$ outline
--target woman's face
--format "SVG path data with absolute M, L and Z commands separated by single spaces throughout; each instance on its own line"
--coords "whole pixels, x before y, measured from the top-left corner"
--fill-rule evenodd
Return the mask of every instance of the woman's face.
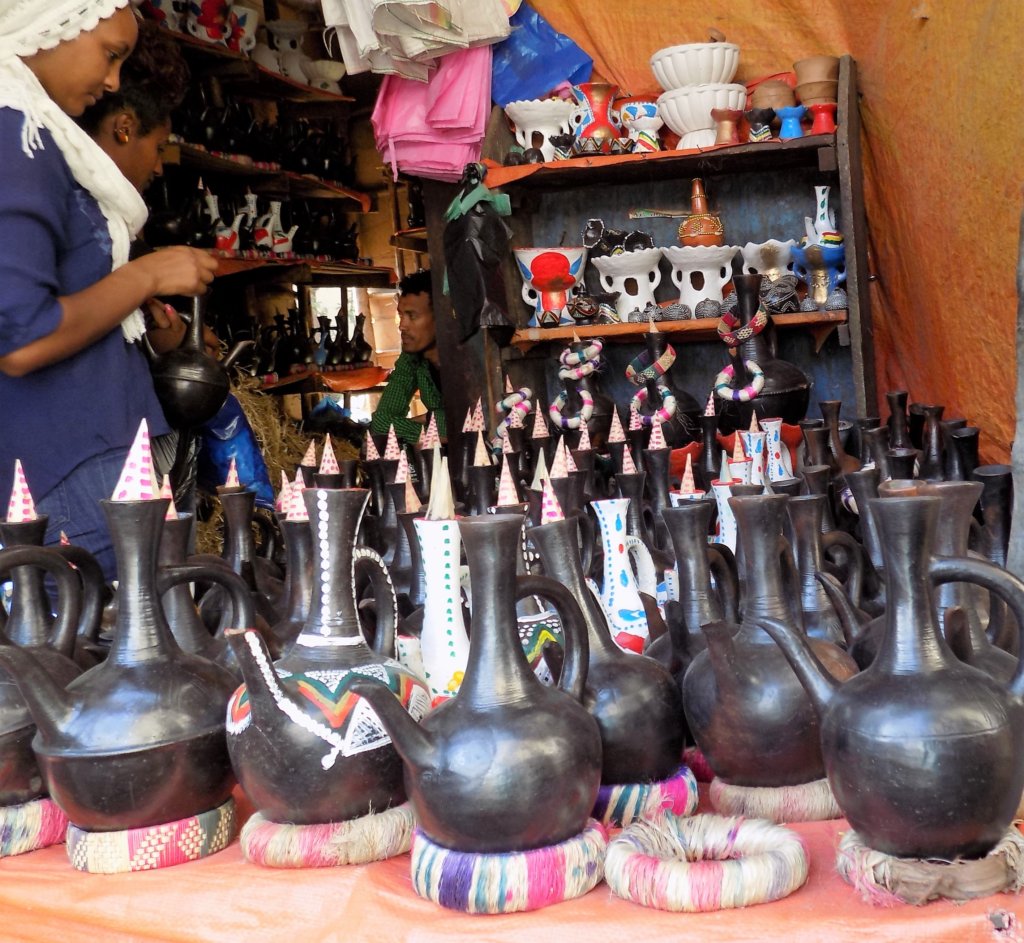
M 170 119 L 154 128 L 147 134 L 141 136 L 137 133 L 131 134 L 127 143 L 116 143 L 114 152 L 110 155 L 123 174 L 141 193 L 145 191 L 155 176 L 162 173 L 162 152 L 171 131 Z
M 106 92 L 118 90 L 121 64 L 134 48 L 138 31 L 138 25 L 130 4 L 99 23 L 97 27 L 51 49 L 39 52 L 24 60 L 50 96 L 64 112 L 73 117 L 80 116 L 87 107 L 93 104 Z

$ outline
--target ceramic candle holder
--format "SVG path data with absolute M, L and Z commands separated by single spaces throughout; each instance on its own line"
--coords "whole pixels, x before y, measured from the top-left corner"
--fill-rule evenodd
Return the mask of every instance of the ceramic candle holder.
M 259 20 L 259 10 L 238 4 L 233 4 L 230 10 L 229 19 L 229 31 L 227 39 L 227 44 L 230 49 L 248 54 L 252 52 L 256 42 L 256 31 Z
M 620 293 L 616 301 L 616 312 L 620 320 L 625 321 L 631 312 L 638 310 L 643 311 L 648 304 L 656 304 L 654 293 L 661 280 L 659 262 L 662 256 L 662 249 L 650 248 L 595 258 L 591 261 L 600 274 L 600 283 L 603 291 Z
M 750 242 L 741 247 L 744 273 L 766 276 L 773 282 L 783 275 L 792 272 L 791 250 L 796 243 L 793 239 L 784 241 L 770 239 L 758 244 Z
M 572 100 L 556 99 L 516 100 L 505 106 L 505 114 L 514 125 L 516 140 L 524 149 L 535 148 L 540 150 L 546 162 L 555 158 L 555 145 L 551 143 L 550 137 L 570 133 L 569 120 L 575 106 Z
M 776 108 L 776 114 L 783 121 L 779 133 L 779 138 L 784 141 L 799 138 L 804 136 L 801 120 L 806 113 L 806 107 L 802 104 L 789 107 Z
M 226 45 L 230 27 L 229 20 L 230 3 L 226 0 L 190 0 L 186 17 L 186 29 L 189 34 L 204 42 L 217 45 Z
M 675 246 L 662 248 L 661 252 L 672 266 L 671 281 L 680 290 L 679 303 L 687 305 L 697 317 L 714 317 L 720 315 L 720 306 L 723 299 L 723 289 L 732 277 L 731 261 L 739 248 L 735 246 Z M 714 308 L 712 312 L 704 311 L 709 307 Z
M 574 322 L 567 309 L 568 302 L 582 278 L 586 262 L 587 249 L 583 247 L 517 248 L 514 253 L 523 283 L 522 294 L 523 300 L 534 309 L 528 327 L 545 326 L 551 327 Z

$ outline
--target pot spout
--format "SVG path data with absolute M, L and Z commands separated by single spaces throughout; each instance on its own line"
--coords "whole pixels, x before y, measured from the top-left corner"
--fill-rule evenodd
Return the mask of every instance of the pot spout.
M 777 644 L 791 666 L 807 693 L 816 713 L 820 719 L 828 708 L 834 696 L 839 684 L 825 669 L 812 651 L 805 637 L 789 626 L 773 619 L 760 619 L 758 624 Z
M 366 699 L 373 708 L 391 738 L 395 748 L 410 774 L 420 776 L 437 765 L 435 747 L 427 733 L 410 715 L 397 697 L 383 684 L 369 678 L 360 678 L 350 683 L 349 690 Z
M 0 649 L 0 671 L 8 676 L 16 685 L 36 725 L 39 737 L 44 745 L 51 746 L 60 743 L 72 710 L 71 703 L 66 693 L 53 679 L 34 656 L 25 650 L 13 645 L 3 645 Z

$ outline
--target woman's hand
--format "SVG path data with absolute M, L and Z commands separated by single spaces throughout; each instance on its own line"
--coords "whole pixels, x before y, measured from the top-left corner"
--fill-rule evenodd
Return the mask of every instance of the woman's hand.
M 214 278 L 218 267 L 218 260 L 206 251 L 185 246 L 177 246 L 157 250 L 128 263 L 124 268 L 133 269 L 140 275 L 149 280 L 151 285 L 150 296 L 169 295 L 195 296 L 203 294 Z

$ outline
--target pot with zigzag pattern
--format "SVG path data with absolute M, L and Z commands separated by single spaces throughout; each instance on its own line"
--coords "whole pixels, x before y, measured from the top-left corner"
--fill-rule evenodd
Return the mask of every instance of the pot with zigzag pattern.
M 308 489 L 303 493 L 312 529 L 314 585 L 309 617 L 292 648 L 274 665 L 261 639 L 252 629 L 228 634 L 245 680 L 228 704 L 228 748 L 239 781 L 259 812 L 272 822 L 302 824 L 348 821 L 403 803 L 402 764 L 372 706 L 350 689 L 355 678 L 372 678 L 384 684 L 417 721 L 430 705 L 424 683 L 393 659 L 396 600 L 386 568 L 376 554 L 354 544 L 369 493 L 362 489 Z M 367 577 L 372 585 L 377 621 L 373 647 L 366 643 L 356 602 L 358 585 Z

